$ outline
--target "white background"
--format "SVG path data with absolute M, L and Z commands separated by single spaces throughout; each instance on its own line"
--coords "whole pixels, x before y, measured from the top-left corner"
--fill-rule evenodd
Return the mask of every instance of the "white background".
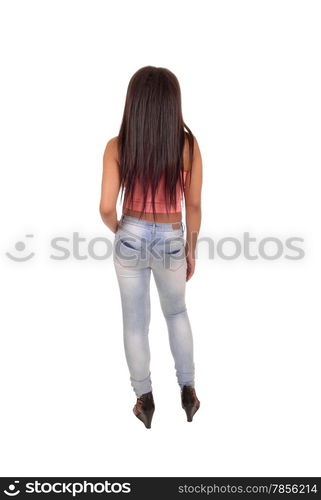
M 1 160 L 0 199 L 1 227 L 1 476 L 118 476 L 278 476 L 321 475 L 317 457 L 320 446 L 320 179 L 320 2 L 308 1 L 123 1 L 29 1 L 1 2 Z M 113 235 L 100 219 L 99 208 L 103 152 L 107 141 L 118 134 L 128 82 L 133 73 L 145 65 L 164 66 L 174 72 L 180 81 L 184 119 L 197 138 L 202 152 L 204 174 L 201 236 L 241 238 L 245 231 L 258 240 L 273 236 L 283 241 L 292 236 L 304 238 L 305 257 L 300 260 L 234 259 L 210 258 L 200 251 L 195 274 L 187 286 L 186 300 L 194 336 L 197 392 L 202 406 L 190 424 L 180 404 L 180 395 L 156 289 L 152 280 L 151 367 L 156 409 L 150 431 L 131 413 L 135 400 L 123 351 L 120 296 L 111 258 L 100 260 L 88 256 L 88 244 L 94 237 L 113 241 Z M 68 238 L 65 244 L 72 252 L 72 232 L 84 238 L 79 247 L 82 259 L 53 260 L 50 240 L 57 236 Z M 19 256 L 36 252 L 28 262 L 14 262 L 5 253 Z M 13 248 L 18 240 L 27 243 L 24 253 Z M 104 254 L 104 244 L 95 246 L 96 253 Z

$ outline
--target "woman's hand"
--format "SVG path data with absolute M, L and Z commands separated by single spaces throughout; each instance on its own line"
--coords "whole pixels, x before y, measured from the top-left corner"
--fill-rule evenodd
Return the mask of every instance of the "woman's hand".
M 186 256 L 187 265 L 186 276 L 186 281 L 190 281 L 189 280 L 192 276 L 194 274 L 195 268 L 195 257 L 194 257 L 189 253 L 187 253 Z

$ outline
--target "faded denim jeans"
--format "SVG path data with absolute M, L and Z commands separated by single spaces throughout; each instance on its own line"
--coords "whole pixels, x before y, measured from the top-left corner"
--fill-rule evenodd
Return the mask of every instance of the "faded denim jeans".
M 113 250 L 113 259 L 120 291 L 122 309 L 123 329 L 123 337 L 126 359 L 129 370 L 131 384 L 137 397 L 152 390 L 150 363 L 149 330 L 150 318 L 150 279 L 152 271 L 156 284 L 161 306 L 167 325 L 170 348 L 173 357 L 177 380 L 180 386 L 187 385 L 194 386 L 193 336 L 185 302 L 186 270 L 187 266 L 185 254 L 184 227 L 183 222 L 171 223 L 155 223 L 128 216 L 122 215 L 119 227 L 115 235 Z

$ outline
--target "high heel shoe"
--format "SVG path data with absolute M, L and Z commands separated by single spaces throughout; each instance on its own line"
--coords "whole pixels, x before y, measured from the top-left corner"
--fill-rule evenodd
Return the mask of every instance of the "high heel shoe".
M 146 428 L 151 428 L 151 423 L 155 408 L 152 391 L 144 394 L 137 398 L 137 401 L 133 409 L 133 411 L 136 417 L 143 422 Z
M 196 394 L 195 387 L 191 386 L 184 385 L 181 389 L 181 396 L 182 408 L 185 410 L 188 422 L 192 421 L 194 415 L 199 408 L 200 406 L 200 402 Z

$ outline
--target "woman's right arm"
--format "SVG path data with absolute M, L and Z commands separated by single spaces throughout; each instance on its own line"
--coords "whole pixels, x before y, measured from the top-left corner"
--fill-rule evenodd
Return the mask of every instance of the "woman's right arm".
M 187 262 L 186 282 L 192 277 L 195 270 L 195 252 L 198 235 L 201 223 L 201 201 L 202 179 L 202 159 L 198 143 L 194 136 L 194 151 L 192 167 L 192 172 L 188 171 L 186 178 L 185 197 L 186 227 L 186 243 L 185 250 Z
M 120 180 L 117 155 L 117 142 L 118 138 L 114 137 L 107 142 L 103 157 L 103 170 L 101 188 L 101 195 L 99 209 L 102 220 L 109 228 L 112 232 L 116 233 L 118 225 L 116 205 L 120 188 Z

